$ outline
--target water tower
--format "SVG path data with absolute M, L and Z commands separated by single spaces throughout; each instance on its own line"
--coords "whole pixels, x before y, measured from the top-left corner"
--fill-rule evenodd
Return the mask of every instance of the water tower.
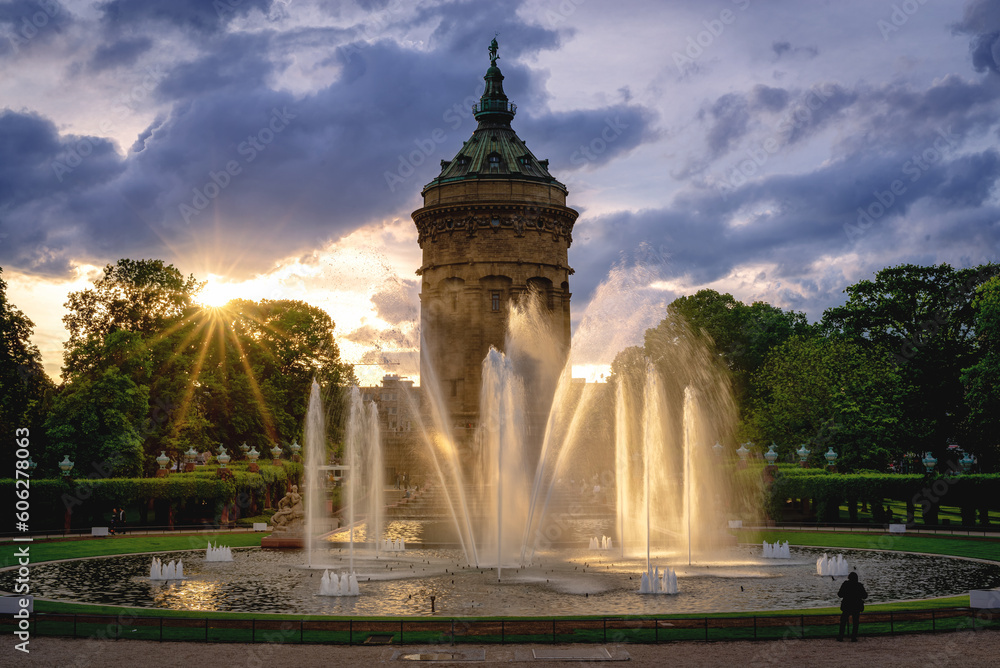
M 421 384 L 426 388 L 435 377 L 460 442 L 470 443 L 478 423 L 482 361 L 491 346 L 504 351 L 508 306 L 536 292 L 551 330 L 556 334 L 559 362 L 565 361 L 570 346 L 570 302 L 568 252 L 578 212 L 566 206 L 567 188 L 550 174 L 547 160 L 538 160 L 510 126 L 517 110 L 504 93 L 502 72 L 497 66 L 497 44 L 495 38 L 489 48 L 491 65 L 485 75 L 485 89 L 473 112 L 478 126 L 452 160 L 441 160 L 441 173 L 423 188 L 423 207 L 412 213 L 422 251 L 421 282 L 421 328 L 424 347 L 421 358 Z M 551 401 L 551 384 L 533 387 L 529 372 L 530 431 L 539 435 Z

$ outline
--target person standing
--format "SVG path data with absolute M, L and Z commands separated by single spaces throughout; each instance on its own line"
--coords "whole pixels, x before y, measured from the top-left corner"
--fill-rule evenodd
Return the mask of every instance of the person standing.
M 849 618 L 852 618 L 851 638 L 852 642 L 857 642 L 860 614 L 864 609 L 864 600 L 869 596 L 865 588 L 860 582 L 856 572 L 851 572 L 838 591 L 838 595 L 842 600 L 840 608 L 842 612 L 837 640 L 842 642 L 844 638 L 845 628 Z

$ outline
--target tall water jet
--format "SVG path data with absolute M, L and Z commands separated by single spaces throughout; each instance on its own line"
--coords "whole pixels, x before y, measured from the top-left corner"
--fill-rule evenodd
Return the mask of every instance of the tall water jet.
M 367 409 L 367 435 L 366 480 L 368 488 L 366 516 L 367 520 L 367 540 L 373 543 L 377 552 L 381 544 L 381 539 L 384 528 L 385 506 L 385 483 L 384 460 L 378 417 L 377 405 L 372 401 Z
M 708 442 L 730 439 L 735 410 L 725 375 L 697 335 L 692 334 L 682 321 L 669 318 L 648 333 L 644 349 L 634 348 L 616 360 L 615 425 L 616 508 L 623 553 L 644 549 L 648 572 L 654 556 L 661 554 L 693 562 L 701 554 L 709 554 L 731 539 L 723 532 L 723 510 L 727 505 L 728 484 L 723 460 L 712 460 Z
M 349 397 L 349 414 L 345 432 L 344 455 L 348 470 L 343 485 L 342 499 L 346 507 L 349 532 L 349 560 L 351 573 L 354 568 L 355 534 L 358 523 L 363 517 L 366 523 L 366 539 L 377 552 L 380 548 L 385 514 L 384 492 L 385 474 L 377 407 L 374 402 L 365 403 L 357 386 L 352 386 Z
M 314 380 L 311 387 L 304 432 L 305 456 L 305 497 L 306 531 L 305 544 L 307 555 L 307 565 L 311 568 L 313 564 L 313 552 L 317 535 L 330 530 L 329 516 L 326 510 L 325 487 L 321 478 L 321 467 L 326 464 L 326 446 L 324 412 L 322 406 L 321 390 L 319 384 Z
M 685 490 L 683 511 L 687 540 L 687 548 L 688 566 L 692 561 L 692 515 L 694 511 L 692 500 L 692 493 L 694 489 L 693 462 L 694 453 L 693 449 L 696 443 L 694 394 L 689 386 L 684 388 L 683 423 L 683 448 L 684 470 L 683 489 Z
M 509 563 L 520 555 L 528 475 L 526 463 L 525 412 L 523 384 L 513 369 L 512 360 L 492 347 L 483 362 L 483 388 L 480 413 L 481 421 L 477 436 L 477 465 L 474 474 L 474 488 L 479 491 L 477 507 L 483 510 L 484 531 L 477 539 L 484 549 L 495 555 L 498 581 L 505 561 Z

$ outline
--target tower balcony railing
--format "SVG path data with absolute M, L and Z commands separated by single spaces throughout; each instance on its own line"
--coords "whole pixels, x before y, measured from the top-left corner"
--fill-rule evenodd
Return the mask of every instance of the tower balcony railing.
M 517 105 L 513 103 L 509 103 L 502 100 L 483 100 L 479 103 L 472 106 L 472 110 L 475 116 L 481 113 L 497 112 L 508 113 L 512 116 L 516 114 Z

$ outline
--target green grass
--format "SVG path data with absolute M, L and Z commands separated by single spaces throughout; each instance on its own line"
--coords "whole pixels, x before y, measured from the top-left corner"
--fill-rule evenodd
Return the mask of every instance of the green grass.
M 976 558 L 996 561 L 1000 561 L 1000 542 L 992 539 L 972 539 L 941 536 L 929 537 L 925 536 L 869 533 L 851 534 L 840 532 L 827 533 L 818 531 L 799 532 L 774 530 L 775 531 L 744 531 L 737 534 L 741 542 L 753 543 L 781 541 L 787 541 L 793 545 L 824 547 L 836 547 L 910 552 Z
M 232 547 L 259 546 L 263 533 L 201 533 L 184 535 L 119 536 L 97 539 L 53 541 L 30 543 L 30 558 L 32 563 L 64 559 L 69 559 L 98 556 L 194 549 L 204 549 L 209 541 Z M 10 543 L 4 546 L 0 560 L 0 568 L 16 565 L 15 551 L 25 544 Z

